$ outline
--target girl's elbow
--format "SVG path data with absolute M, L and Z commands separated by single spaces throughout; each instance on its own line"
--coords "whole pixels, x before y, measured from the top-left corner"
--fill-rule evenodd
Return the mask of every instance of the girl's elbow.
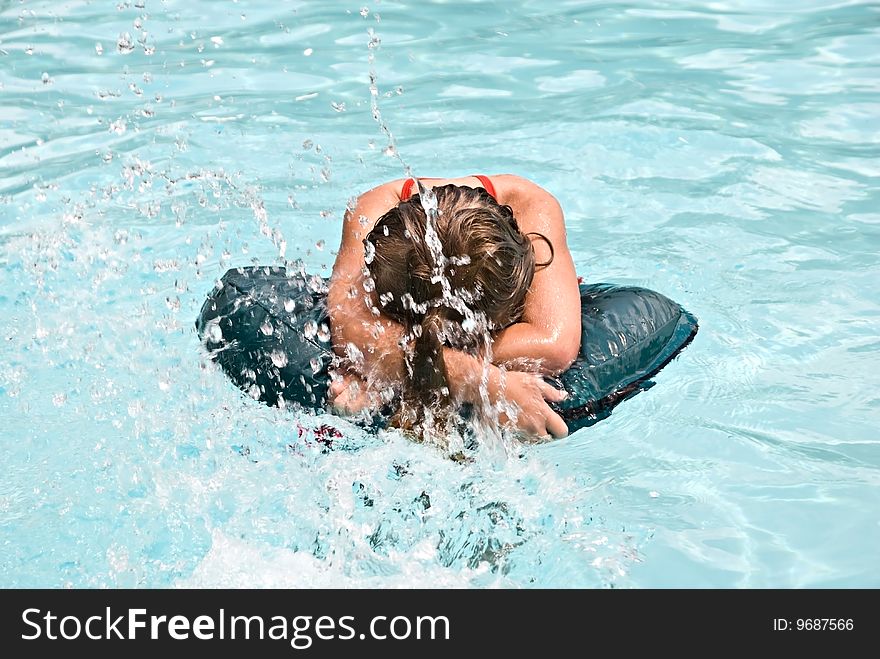
M 579 355 L 580 347 L 579 337 L 575 339 L 571 338 L 567 339 L 561 337 L 550 345 L 550 349 L 544 361 L 544 366 L 549 375 L 555 376 L 564 372 L 572 365 Z

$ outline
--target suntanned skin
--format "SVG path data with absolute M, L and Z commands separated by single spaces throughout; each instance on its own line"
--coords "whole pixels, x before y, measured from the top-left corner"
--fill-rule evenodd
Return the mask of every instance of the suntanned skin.
M 562 208 L 551 194 L 526 178 L 510 174 L 490 176 L 500 204 L 510 205 L 522 233 L 542 233 L 553 245 L 553 261 L 548 267 L 538 267 L 526 297 L 523 319 L 494 335 L 491 366 L 469 355 L 447 348 L 443 350 L 451 396 L 458 401 L 478 401 L 481 377 L 488 376 L 488 393 L 493 402 L 501 397 L 519 406 L 515 425 L 528 436 L 567 435 L 565 423 L 546 402 L 562 400 L 565 395 L 544 382 L 540 375 L 557 375 L 569 367 L 578 354 L 581 336 L 581 311 L 577 277 L 567 244 Z M 364 239 L 382 215 L 401 201 L 400 194 L 405 178 L 380 185 L 360 196 L 354 209 L 345 214 L 341 245 L 333 269 L 328 297 L 334 349 L 343 356 L 350 342 L 363 353 L 363 362 L 353 365 L 358 371 L 332 383 L 331 391 L 337 411 L 353 412 L 370 405 L 369 392 L 402 381 L 406 369 L 399 342 L 404 333 L 402 325 L 375 313 L 375 298 L 363 290 Z M 451 179 L 419 179 L 427 188 L 450 184 L 482 188 L 478 178 L 470 176 Z M 550 249 L 542 239 L 532 237 L 538 264 L 550 261 Z M 534 372 L 525 372 L 528 364 Z

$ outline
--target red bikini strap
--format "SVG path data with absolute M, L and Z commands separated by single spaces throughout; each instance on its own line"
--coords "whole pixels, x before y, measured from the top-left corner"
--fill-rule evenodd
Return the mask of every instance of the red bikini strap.
M 479 179 L 488 193 L 497 201 L 497 197 L 496 192 L 494 186 L 488 176 L 482 175 L 475 175 L 475 177 Z
M 400 195 L 400 199 L 403 201 L 407 200 L 410 197 L 413 184 L 415 179 L 409 178 L 404 183 L 401 189 Z
M 484 175 L 474 175 L 482 184 L 486 190 L 493 198 L 497 200 L 497 195 L 494 186 L 489 178 Z M 401 189 L 400 195 L 400 199 L 404 201 L 408 199 L 411 195 L 412 189 L 415 182 L 414 178 L 409 178 L 404 183 Z

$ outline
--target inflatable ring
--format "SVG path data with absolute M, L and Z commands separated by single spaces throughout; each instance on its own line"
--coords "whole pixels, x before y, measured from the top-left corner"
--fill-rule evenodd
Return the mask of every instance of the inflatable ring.
M 211 356 L 234 383 L 254 398 L 274 406 L 289 401 L 317 411 L 325 410 L 333 355 L 330 343 L 330 321 L 326 303 L 327 281 L 317 276 L 290 274 L 282 267 L 252 266 L 228 270 L 207 299 L 196 321 L 197 332 Z M 696 318 L 666 296 L 644 288 L 606 284 L 581 284 L 582 334 L 580 354 L 571 367 L 553 382 L 570 393 L 566 400 L 554 406 L 572 431 L 606 418 L 618 403 L 653 385 L 650 379 L 692 341 L 699 328 Z

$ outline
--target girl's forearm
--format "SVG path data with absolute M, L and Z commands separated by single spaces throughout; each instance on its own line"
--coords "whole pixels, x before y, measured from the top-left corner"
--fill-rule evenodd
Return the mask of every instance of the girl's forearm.
M 483 400 L 484 391 L 492 401 L 496 397 L 502 377 L 501 371 L 497 366 L 475 356 L 450 348 L 444 348 L 444 361 L 447 373 L 447 379 L 450 395 L 453 399 L 462 403 L 478 403 Z
M 528 365 L 536 366 L 543 375 L 557 375 L 567 369 L 577 356 L 580 337 L 562 336 L 560 332 L 540 327 L 530 323 L 521 322 L 508 327 L 497 334 L 493 343 L 492 361 L 496 364 L 515 368 L 519 370 Z
M 347 366 L 370 382 L 376 381 L 384 383 L 401 381 L 405 371 L 404 355 L 400 345 L 404 332 L 402 325 L 389 320 L 376 318 L 371 321 L 365 321 L 350 313 L 346 319 L 336 318 L 332 324 L 333 345 L 336 354 L 344 358 Z

